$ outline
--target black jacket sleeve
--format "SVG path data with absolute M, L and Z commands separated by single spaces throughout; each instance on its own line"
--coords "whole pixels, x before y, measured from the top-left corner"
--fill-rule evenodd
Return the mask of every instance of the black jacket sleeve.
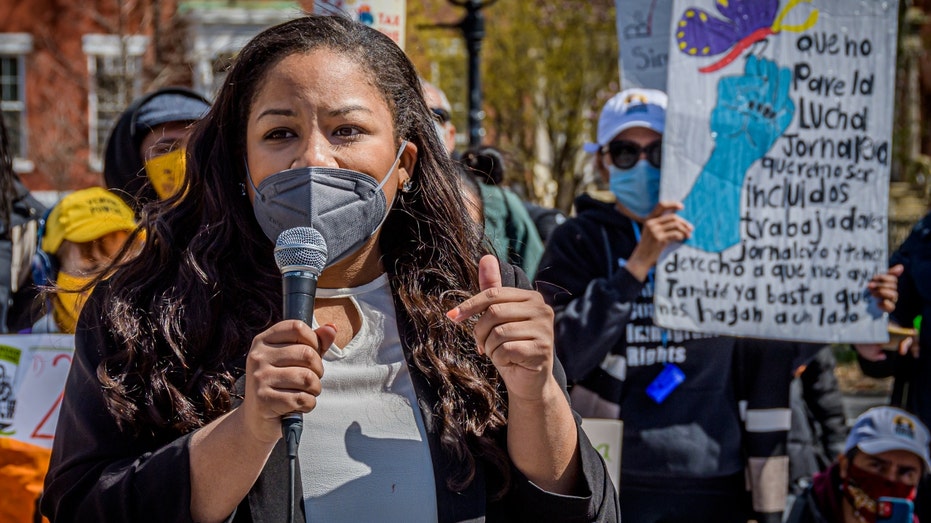
M 907 238 L 891 257 L 889 262 L 890 266 L 902 264 L 905 270 L 898 280 L 897 290 L 899 294 L 895 310 L 891 315 L 893 320 L 905 327 L 910 327 L 914 319 L 921 314 L 924 302 L 921 291 L 922 286 L 914 277 L 915 265 L 931 257 L 931 213 L 916 224 Z
M 511 470 L 513 487 L 503 501 L 504 514 L 498 513 L 493 504 L 489 508 L 488 520 L 499 519 L 532 523 L 543 521 L 554 522 L 617 522 L 621 520 L 618 497 L 602 457 L 594 448 L 581 427 L 581 417 L 573 412 L 578 433 L 584 487 L 575 495 L 565 495 L 548 492 L 538 487 L 512 466 Z M 554 369 L 554 374 L 565 392 L 566 377 L 557 360 Z
M 532 523 L 543 521 L 576 522 L 621 522 L 618 498 L 602 458 L 593 447 L 584 432 L 578 427 L 583 476 L 588 492 L 576 496 L 556 494 L 544 491 L 531 482 L 514 467 L 514 487 L 512 491 L 511 516 L 510 520 Z M 577 428 L 580 421 L 577 417 Z
M 188 445 L 190 434 L 160 444 L 155 438 L 128 434 L 119 428 L 107 408 L 101 384 L 97 377 L 97 369 L 105 354 L 116 350 L 96 320 L 104 284 L 100 284 L 92 295 L 81 318 L 76 335 L 74 359 L 66 382 L 49 468 L 41 501 L 41 512 L 53 522 L 191 521 Z
M 808 363 L 805 370 L 801 375 L 802 388 L 805 401 L 812 415 L 820 427 L 820 442 L 828 460 L 832 460 L 844 451 L 847 433 L 846 419 L 843 407 L 843 399 L 835 373 L 836 361 L 830 345 L 820 349 Z
M 915 279 L 914 272 L 919 264 L 931 257 L 931 239 L 928 234 L 931 229 L 931 213 L 916 224 L 906 239 L 891 257 L 889 263 L 890 267 L 899 264 L 904 266 L 903 274 L 899 277 L 897 286 L 898 296 L 895 309 L 890 316 L 891 320 L 904 327 L 910 327 L 916 318 L 922 314 L 925 300 L 922 296 L 923 286 Z M 879 361 L 870 361 L 858 356 L 859 365 L 865 375 L 875 378 L 884 378 L 898 374 L 902 365 L 911 365 L 911 358 L 900 358 L 896 351 L 886 351 L 886 359 Z
M 877 361 L 866 360 L 858 354 L 857 359 L 861 369 L 864 375 L 874 378 L 885 378 L 895 375 L 896 361 L 899 355 L 893 351 L 885 351 L 887 356 L 885 360 Z

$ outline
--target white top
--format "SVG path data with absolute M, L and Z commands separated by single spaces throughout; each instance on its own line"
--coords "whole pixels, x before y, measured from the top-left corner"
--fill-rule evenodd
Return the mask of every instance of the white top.
M 433 469 L 423 421 L 398 333 L 395 310 L 387 278 L 385 274 L 374 281 L 360 287 L 347 289 L 318 289 L 316 296 L 322 298 L 349 297 L 363 318 L 360 330 L 344 349 L 333 346 L 325 353 L 322 392 L 313 411 L 305 415 L 299 453 L 307 522 L 347 522 L 370 521 L 391 522 L 428 522 L 437 520 L 437 505 Z

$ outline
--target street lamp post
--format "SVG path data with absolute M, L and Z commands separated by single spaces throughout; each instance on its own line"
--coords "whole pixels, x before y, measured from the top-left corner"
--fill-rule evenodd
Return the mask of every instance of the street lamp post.
M 484 131 L 481 124 L 484 117 L 484 112 L 482 108 L 482 92 L 480 62 L 481 43 L 485 35 L 485 22 L 481 10 L 495 3 L 498 0 L 487 0 L 483 2 L 479 0 L 447 0 L 452 4 L 466 8 L 467 13 L 459 25 L 467 45 L 469 64 L 468 74 L 469 90 L 469 110 L 468 114 L 469 146 L 476 147 L 480 145 Z
M 485 22 L 481 10 L 494 4 L 497 0 L 447 0 L 452 4 L 466 9 L 466 16 L 456 24 L 436 24 L 429 27 L 457 28 L 461 31 L 467 46 L 469 64 L 468 71 L 469 105 L 468 112 L 469 146 L 474 147 L 479 146 L 484 133 L 481 122 L 484 118 L 484 112 L 482 108 L 482 92 L 480 72 L 480 59 L 481 43 L 485 33 Z

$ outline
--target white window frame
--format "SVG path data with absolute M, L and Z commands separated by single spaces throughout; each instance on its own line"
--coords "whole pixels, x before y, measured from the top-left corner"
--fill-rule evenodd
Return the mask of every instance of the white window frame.
M 193 7 L 179 10 L 187 21 L 190 46 L 188 50 L 187 60 L 193 67 L 193 86 L 195 90 L 206 95 L 207 99 L 214 99 L 224 78 L 216 75 L 214 71 L 214 64 L 223 57 L 236 56 L 243 46 L 256 35 L 266 28 L 301 16 L 301 9 L 296 6 L 278 8 L 257 8 L 253 9 L 241 8 Z
M 103 144 L 98 143 L 99 128 L 99 99 L 96 80 L 97 76 L 97 67 L 96 62 L 98 57 L 123 57 L 123 49 L 125 45 L 126 54 L 137 62 L 137 66 L 141 70 L 143 56 L 149 43 L 149 37 L 140 35 L 131 35 L 125 36 L 106 34 L 87 34 L 82 37 L 82 48 L 88 60 L 88 137 L 89 150 L 88 159 L 90 169 L 98 172 L 102 171 L 103 159 L 97 152 Z M 141 87 L 141 75 L 136 75 L 130 96 L 130 101 L 139 96 Z
M 20 173 L 30 172 L 34 170 L 34 164 L 29 158 L 27 113 L 26 108 L 26 56 L 33 51 L 33 38 L 31 34 L 25 33 L 0 33 L 0 55 L 7 58 L 14 58 L 17 62 L 18 90 L 17 101 L 0 101 L 0 110 L 5 111 L 15 111 L 20 113 L 19 126 L 16 130 L 20 138 L 19 149 L 13 152 L 13 168 L 15 172 Z

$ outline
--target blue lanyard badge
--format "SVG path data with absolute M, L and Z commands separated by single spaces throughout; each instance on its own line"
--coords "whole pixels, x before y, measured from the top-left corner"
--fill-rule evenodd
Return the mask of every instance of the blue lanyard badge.
M 685 378 L 684 372 L 676 365 L 672 363 L 667 363 L 657 377 L 650 383 L 646 389 L 646 394 L 658 404 L 662 404 L 672 391 L 684 382 Z

